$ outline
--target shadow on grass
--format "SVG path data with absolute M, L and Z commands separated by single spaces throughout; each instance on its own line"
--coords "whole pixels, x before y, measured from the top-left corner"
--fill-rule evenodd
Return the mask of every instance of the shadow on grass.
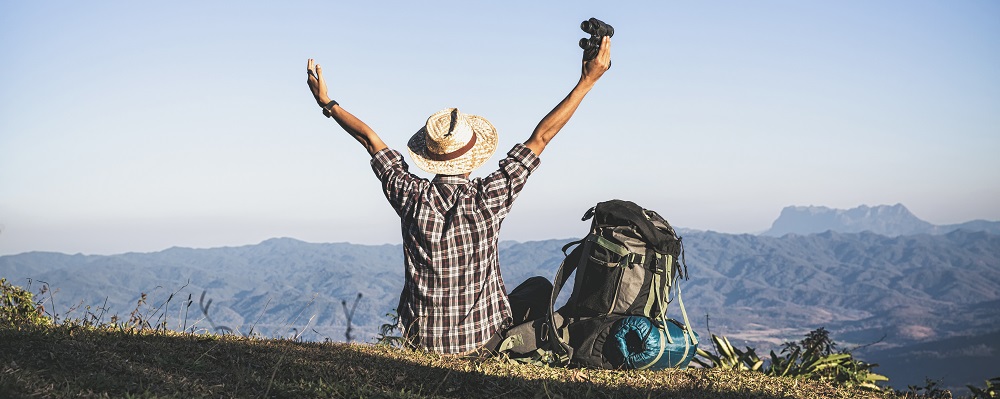
M 717 373 L 707 370 L 648 372 L 617 372 L 597 370 L 566 370 L 507 364 L 497 360 L 471 361 L 453 357 L 364 345 L 328 344 L 196 335 L 142 335 L 58 327 L 38 330 L 0 330 L 0 396 L 19 397 L 179 396 L 186 397 L 407 397 L 649 398 L 749 398 L 772 399 L 792 397 L 856 397 L 830 388 L 814 388 L 798 381 L 786 382 L 787 387 L 775 386 L 775 380 L 741 373 Z

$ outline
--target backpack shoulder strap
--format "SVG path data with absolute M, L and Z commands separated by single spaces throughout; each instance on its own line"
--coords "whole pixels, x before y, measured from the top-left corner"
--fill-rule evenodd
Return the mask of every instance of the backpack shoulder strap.
M 565 254 L 569 248 L 585 241 L 579 240 L 568 243 L 561 248 L 565 256 L 560 265 L 553 282 L 553 287 L 545 317 L 511 327 L 501 335 L 494 336 L 485 346 L 484 354 L 489 357 L 502 353 L 511 353 L 515 355 L 522 355 L 537 351 L 545 351 L 548 347 L 554 356 L 564 364 L 568 361 L 572 349 L 569 345 L 566 329 L 562 328 L 565 320 L 560 313 L 554 311 L 554 303 L 569 277 L 577 267 L 576 262 L 567 262 L 572 253 Z M 575 247 L 574 252 L 579 250 Z
M 585 240 L 578 240 L 565 245 L 562 249 L 566 255 L 560 265 L 553 281 L 553 289 L 550 298 L 548 309 L 548 315 L 545 323 L 548 330 L 548 340 L 553 343 L 552 348 L 555 355 L 565 362 L 572 357 L 572 353 L 573 349 L 569 345 L 568 337 L 563 337 L 567 330 L 559 331 L 564 319 L 554 311 L 554 305 L 561 291 L 569 277 L 575 271 L 578 262 L 569 260 L 578 258 L 581 248 L 580 244 Z M 566 250 L 574 245 L 578 245 L 567 255 Z M 574 253 L 578 255 L 577 257 L 573 257 Z

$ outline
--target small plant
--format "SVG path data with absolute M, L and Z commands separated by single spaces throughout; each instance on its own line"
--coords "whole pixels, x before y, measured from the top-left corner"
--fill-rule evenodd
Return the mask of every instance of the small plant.
M 385 315 L 389 320 L 389 322 L 381 325 L 379 334 L 376 338 L 376 345 L 395 347 L 402 347 L 405 341 L 401 334 L 402 334 L 402 330 L 399 326 L 399 316 L 394 311 L 387 313 Z
M 985 389 L 970 385 L 967 385 L 975 399 L 996 398 L 1000 397 L 1000 377 L 995 377 L 986 381 Z
M 31 292 L 19 287 L 8 283 L 6 279 L 0 279 L 0 327 L 39 326 L 49 325 L 53 322 L 49 317 L 45 316 L 45 310 L 41 301 L 35 302 L 34 298 Z
M 84 306 L 82 301 L 68 311 L 60 324 L 72 327 L 76 326 L 88 328 L 101 327 L 105 327 L 108 325 L 103 320 L 104 316 L 107 311 L 107 297 L 102 306 L 94 306 L 88 305 Z M 70 313 L 82 308 L 84 314 L 80 317 L 70 317 Z
M 701 349 L 697 349 L 696 356 L 693 361 L 697 364 L 705 368 L 718 368 L 726 370 L 739 370 L 760 371 L 764 363 L 756 354 L 754 348 L 746 347 L 746 351 L 735 348 L 726 337 L 712 335 L 712 339 L 718 355 L 710 353 Z M 700 360 L 697 356 L 699 356 L 707 360 L 707 361 Z
M 187 329 L 188 312 L 193 303 L 192 294 L 189 293 L 187 299 L 184 303 L 183 310 L 183 317 L 181 317 L 183 323 L 181 329 L 182 332 L 186 331 Z M 192 333 L 194 328 L 192 326 Z
M 931 399 L 952 399 L 953 395 L 949 390 L 943 389 L 937 387 L 940 381 L 927 378 L 925 378 L 925 383 L 923 386 L 909 385 L 906 392 L 896 391 L 897 394 L 907 397 L 915 397 Z
M 147 327 L 149 327 L 148 319 L 145 318 L 140 310 L 147 300 L 147 294 L 142 292 L 137 302 L 136 306 L 130 314 L 129 318 L 126 322 L 126 327 L 132 330 L 142 330 Z
M 725 369 L 757 371 L 768 375 L 801 378 L 829 382 L 835 385 L 880 390 L 876 383 L 888 381 L 887 377 L 870 371 L 878 364 L 870 364 L 854 359 L 849 351 L 835 352 L 836 343 L 830 339 L 828 331 L 822 328 L 810 332 L 802 341 L 785 343 L 781 352 L 783 356 L 770 351 L 770 360 L 768 364 L 757 356 L 754 349 L 749 347 L 744 351 L 734 348 L 727 338 L 711 334 L 718 354 L 713 354 L 698 348 L 694 362 L 706 368 L 721 368 Z

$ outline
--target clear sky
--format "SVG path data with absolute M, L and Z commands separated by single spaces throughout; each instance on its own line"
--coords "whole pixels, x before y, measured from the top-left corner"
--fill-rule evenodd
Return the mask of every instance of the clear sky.
M 156 251 L 174 246 L 199 247 L 246 245 L 281 235 L 313 242 L 400 243 L 398 221 L 381 193 L 364 150 L 316 107 L 305 85 L 306 58 L 315 58 L 324 68 L 333 98 L 372 126 L 390 146 L 400 150 L 431 113 L 450 106 L 488 118 L 500 131 L 500 151 L 473 177 L 487 174 L 514 143 L 524 141 L 540 119 L 567 94 L 579 77 L 579 21 L 595 16 L 613 25 L 612 66 L 543 155 L 541 168 L 533 175 L 504 225 L 500 239 L 520 241 L 581 236 L 589 226 L 578 218 L 595 202 L 620 197 L 658 211 L 677 226 L 734 233 L 762 232 L 787 205 L 822 205 L 836 208 L 902 203 L 919 217 L 939 225 L 1000 216 L 1000 2 L 985 0 L 935 1 L 896 0 L 791 1 L 505 2 L 308 2 L 206 1 L 152 2 L 0 1 L 0 255 L 40 250 L 92 254 Z

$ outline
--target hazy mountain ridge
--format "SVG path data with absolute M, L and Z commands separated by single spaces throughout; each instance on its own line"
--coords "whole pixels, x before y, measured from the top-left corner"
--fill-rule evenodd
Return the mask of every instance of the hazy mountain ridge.
M 1000 235 L 959 230 L 939 237 L 926 235 L 890 237 L 869 233 L 833 233 L 772 237 L 701 232 L 685 234 L 686 257 L 692 279 L 683 283 L 691 314 L 711 316 L 715 328 L 734 329 L 744 322 L 806 329 L 824 324 L 858 336 L 855 341 L 877 338 L 879 331 L 899 330 L 898 344 L 934 338 L 925 334 L 904 333 L 902 322 L 924 323 L 920 314 L 931 315 L 1000 298 L 1000 243 Z M 286 238 L 268 240 L 256 245 L 208 249 L 173 248 L 155 253 L 92 256 L 34 253 L 0 257 L 0 274 L 19 284 L 47 282 L 59 291 L 53 296 L 58 309 L 71 303 L 98 305 L 105 301 L 119 313 L 128 314 L 141 292 L 153 294 L 151 301 L 181 289 L 177 302 L 192 293 L 195 302 L 203 290 L 218 309 L 230 309 L 237 315 L 220 321 L 242 326 L 262 314 L 265 302 L 271 300 L 262 323 L 271 326 L 283 321 L 279 309 L 295 309 L 312 301 L 320 312 L 315 325 L 342 326 L 346 324 L 340 302 L 364 294 L 353 324 L 372 327 L 385 321 L 383 314 L 394 308 L 402 285 L 402 250 L 400 245 L 312 244 Z M 563 257 L 561 247 L 572 239 L 519 243 L 505 242 L 499 250 L 504 277 L 508 290 L 534 274 L 551 278 Z M 899 313 L 898 324 L 886 324 L 878 320 L 892 320 Z M 947 338 L 951 329 L 933 335 Z M 928 326 L 945 322 L 929 320 Z
M 44 281 L 57 290 L 53 296 L 58 313 L 66 312 L 69 305 L 81 302 L 85 305 L 100 306 L 107 300 L 108 314 L 129 315 L 141 293 L 149 293 L 149 303 L 159 306 L 171 293 L 178 292 L 167 309 L 177 309 L 178 313 L 168 313 L 170 325 L 178 329 L 183 323 L 183 303 L 190 294 L 194 304 L 188 311 L 188 327 L 202 317 L 197 303 L 202 292 L 213 301 L 209 314 L 216 323 L 246 332 L 259 319 L 254 330 L 268 336 L 288 336 L 294 329 L 303 330 L 311 316 L 316 315 L 309 327 L 318 331 L 303 337 L 310 339 L 329 338 L 342 341 L 346 321 L 340 301 L 348 300 L 351 305 L 359 292 L 366 296 L 359 303 L 354 320 L 358 339 L 367 340 L 373 337 L 386 312 L 394 308 L 386 306 L 384 299 L 398 296 L 402 281 L 402 251 L 400 245 L 311 244 L 288 238 L 268 240 L 256 245 L 206 249 L 173 248 L 155 253 L 132 253 L 108 256 L 65 255 L 53 253 L 32 253 L 0 257 L 0 275 L 25 286 L 30 278 L 34 280 L 33 291 Z M 209 327 L 204 319 L 197 327 Z
M 901 204 L 894 205 L 880 205 L 871 207 L 864 205 L 847 210 L 830 208 L 822 206 L 793 206 L 785 207 L 769 229 L 761 234 L 768 236 L 781 236 L 787 234 L 810 234 L 831 231 L 854 233 L 868 231 L 878 234 L 890 236 L 925 234 L 941 235 L 957 230 L 984 231 L 1000 235 L 1000 222 L 981 220 L 976 220 L 959 224 L 935 225 L 920 219 Z
M 707 337 L 706 314 L 713 333 L 729 336 L 735 344 L 755 346 L 763 353 L 785 341 L 798 339 L 809 330 L 824 326 L 844 348 L 886 339 L 872 351 L 978 334 L 988 334 L 1000 329 L 1000 286 L 1000 235 L 960 230 L 942 235 L 885 236 L 872 233 L 828 233 L 777 237 L 687 231 L 683 236 L 691 279 L 683 283 L 685 301 L 695 329 Z M 352 304 L 359 292 L 363 294 L 353 321 L 355 340 L 371 340 L 397 302 L 403 277 L 401 245 L 312 244 L 282 237 L 243 247 L 203 249 L 173 248 L 155 253 L 133 253 L 109 256 L 93 256 L 34 253 L 0 257 L 0 275 L 22 286 L 33 278 L 33 292 L 43 280 L 57 290 L 52 298 L 57 312 L 62 313 L 77 303 L 97 307 L 107 299 L 109 314 L 129 315 L 142 291 L 150 294 L 147 315 L 175 291 L 179 292 L 165 308 L 170 326 L 180 328 L 187 310 L 187 326 L 209 327 L 197 306 L 202 291 L 213 303 L 209 313 L 216 322 L 246 333 L 251 329 L 266 336 L 284 336 L 304 332 L 304 340 L 344 340 L 346 321 L 341 301 Z M 521 243 L 502 242 L 500 252 L 503 274 L 508 290 L 533 274 L 551 278 L 563 257 L 561 249 L 572 238 Z M 189 309 L 184 306 L 189 294 L 195 303 Z M 676 307 L 671 307 L 670 316 L 680 318 Z

